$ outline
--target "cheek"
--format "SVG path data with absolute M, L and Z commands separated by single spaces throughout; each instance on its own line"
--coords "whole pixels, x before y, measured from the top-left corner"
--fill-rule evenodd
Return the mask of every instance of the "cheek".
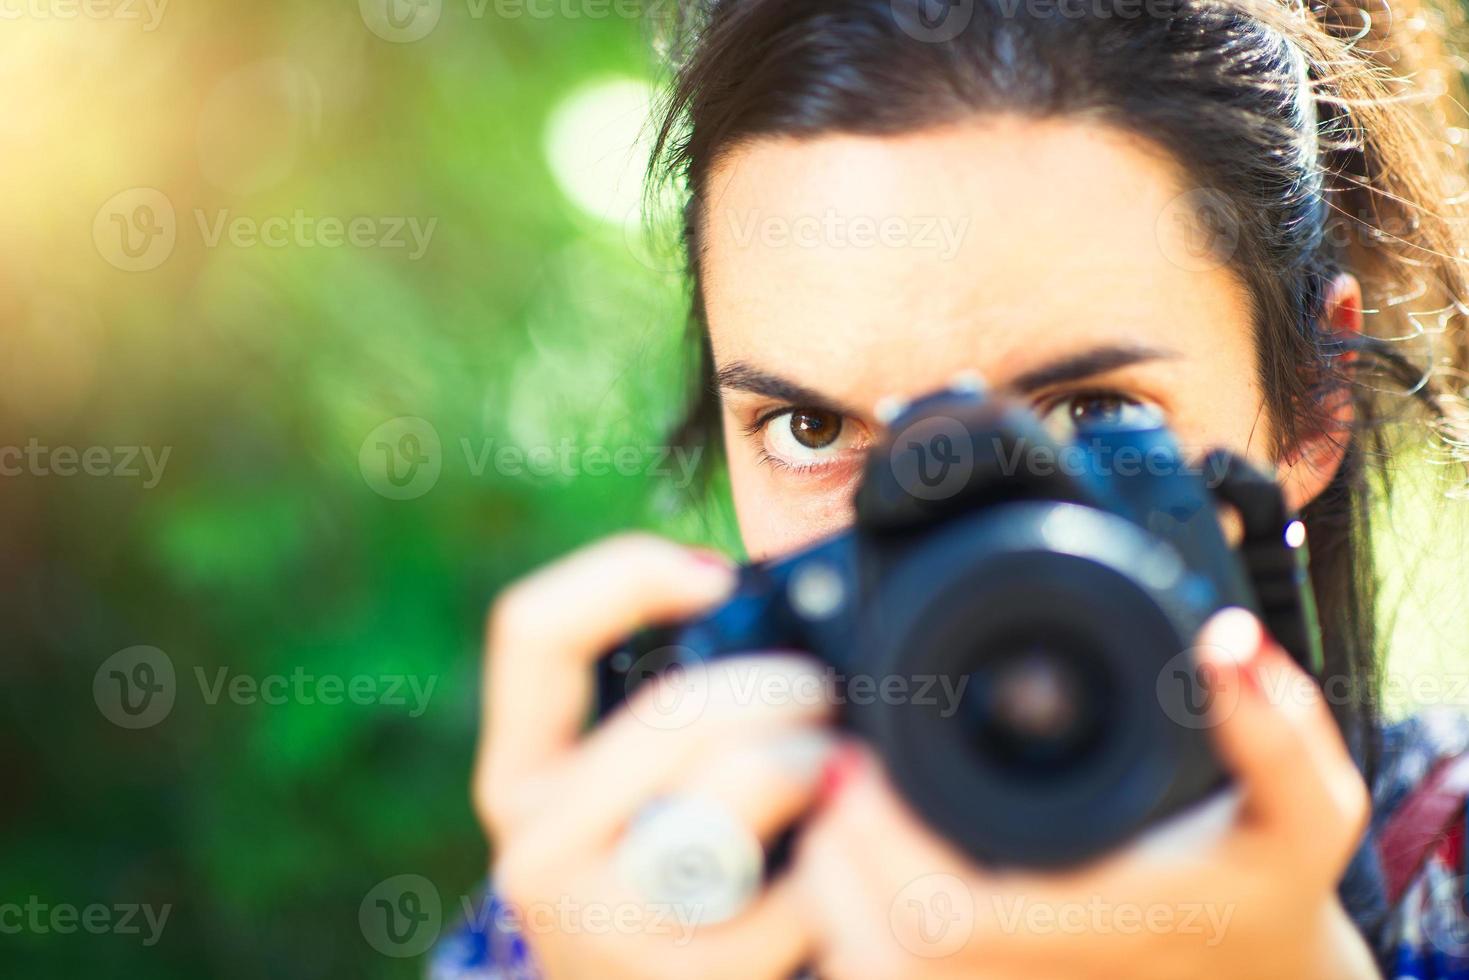
M 745 439 L 744 434 L 726 420 L 725 435 L 732 495 L 742 540 L 751 559 L 758 561 L 792 552 L 850 525 L 853 515 L 851 486 L 815 488 L 798 475 L 776 470 L 764 464 L 738 440 Z
M 1274 463 L 1271 425 L 1257 384 L 1252 376 L 1246 380 L 1237 373 L 1229 377 L 1215 377 L 1204 380 L 1177 404 L 1170 420 L 1176 436 L 1187 454 L 1200 456 L 1211 450 L 1224 449 L 1246 457 L 1256 464 L 1268 467 Z

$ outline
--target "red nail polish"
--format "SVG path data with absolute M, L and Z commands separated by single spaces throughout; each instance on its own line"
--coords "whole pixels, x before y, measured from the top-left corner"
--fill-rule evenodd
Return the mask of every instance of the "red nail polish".
M 850 783 L 862 764 L 860 750 L 854 745 L 848 743 L 842 745 L 831 755 L 823 769 L 819 785 L 819 798 L 824 803 L 830 802 Z
M 730 570 L 734 564 L 724 555 L 711 549 L 697 548 L 690 550 L 690 555 L 696 562 L 723 570 Z
M 1259 671 L 1261 657 L 1257 655 L 1240 664 L 1237 672 L 1242 689 L 1251 695 L 1258 696 L 1263 693 L 1263 686 Z

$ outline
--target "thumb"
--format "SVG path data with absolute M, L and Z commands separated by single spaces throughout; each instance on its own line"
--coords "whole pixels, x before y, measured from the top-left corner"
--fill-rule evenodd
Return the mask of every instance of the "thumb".
M 1369 811 L 1365 788 L 1318 685 L 1271 639 L 1257 619 L 1245 609 L 1231 608 L 1215 614 L 1198 636 L 1198 666 L 1214 692 L 1210 720 L 1217 750 L 1243 791 L 1244 822 L 1267 832 L 1290 848 L 1328 856 L 1334 863 L 1357 842 Z

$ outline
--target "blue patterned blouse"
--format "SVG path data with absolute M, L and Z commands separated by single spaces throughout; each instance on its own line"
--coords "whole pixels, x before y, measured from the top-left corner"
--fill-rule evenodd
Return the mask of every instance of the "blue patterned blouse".
M 1385 728 L 1373 791 L 1372 823 L 1340 886 L 1342 901 L 1376 952 L 1385 976 L 1398 980 L 1469 980 L 1469 917 L 1466 913 L 1466 800 L 1469 796 L 1469 718 L 1455 713 L 1423 714 Z M 511 919 L 492 892 L 484 894 L 472 921 L 446 936 L 433 953 L 426 973 L 430 980 L 534 980 L 539 976 L 524 940 L 505 924 Z

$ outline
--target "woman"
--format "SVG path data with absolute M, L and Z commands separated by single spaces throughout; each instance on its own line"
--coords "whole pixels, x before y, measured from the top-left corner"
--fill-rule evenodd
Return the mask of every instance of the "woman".
M 1372 468 L 1389 460 L 1384 417 L 1443 417 L 1453 371 L 1464 366 L 1462 239 L 1451 176 L 1448 82 L 1433 11 L 1290 6 L 1253 0 L 930 3 L 925 0 L 725 0 L 680 25 L 690 40 L 658 144 L 668 171 L 688 190 L 686 237 L 705 372 L 692 429 L 722 435 L 741 531 L 753 559 L 779 555 L 846 525 L 862 454 L 882 433 L 886 405 L 942 387 L 959 372 L 978 372 L 990 387 L 1026 401 L 1061 435 L 1095 420 L 1164 419 L 1186 447 L 1224 447 L 1272 467 L 1309 532 L 1326 657 L 1327 700 L 1247 613 L 1221 612 L 1198 638 L 1204 666 L 1238 702 L 1210 731 L 1241 798 L 1224 827 L 1164 853 L 1141 843 L 1064 873 L 999 872 L 975 866 L 913 816 L 869 753 L 832 735 L 819 700 L 736 697 L 727 672 L 702 677 L 709 706 L 685 726 L 647 725 L 639 702 L 584 734 L 592 660 L 636 625 L 699 613 L 728 594 L 732 572 L 720 557 L 639 535 L 597 544 L 515 585 L 498 600 L 489 625 L 485 733 L 473 793 L 498 855 L 488 914 L 440 951 L 440 975 L 790 977 L 805 968 L 828 977 L 1087 977 L 1459 975 L 1463 801 L 1460 726 L 1416 722 L 1382 731 L 1373 714 Z M 586 910 L 647 911 L 619 862 L 653 801 L 694 798 L 766 843 L 804 814 L 788 865 L 722 921 L 676 925 L 635 914 L 597 929 Z M 797 654 L 738 659 L 727 669 L 786 690 L 819 670 Z M 1436 346 L 1422 363 L 1390 339 L 1432 337 Z M 1185 928 L 1191 904 L 1213 917 L 1216 928 Z

